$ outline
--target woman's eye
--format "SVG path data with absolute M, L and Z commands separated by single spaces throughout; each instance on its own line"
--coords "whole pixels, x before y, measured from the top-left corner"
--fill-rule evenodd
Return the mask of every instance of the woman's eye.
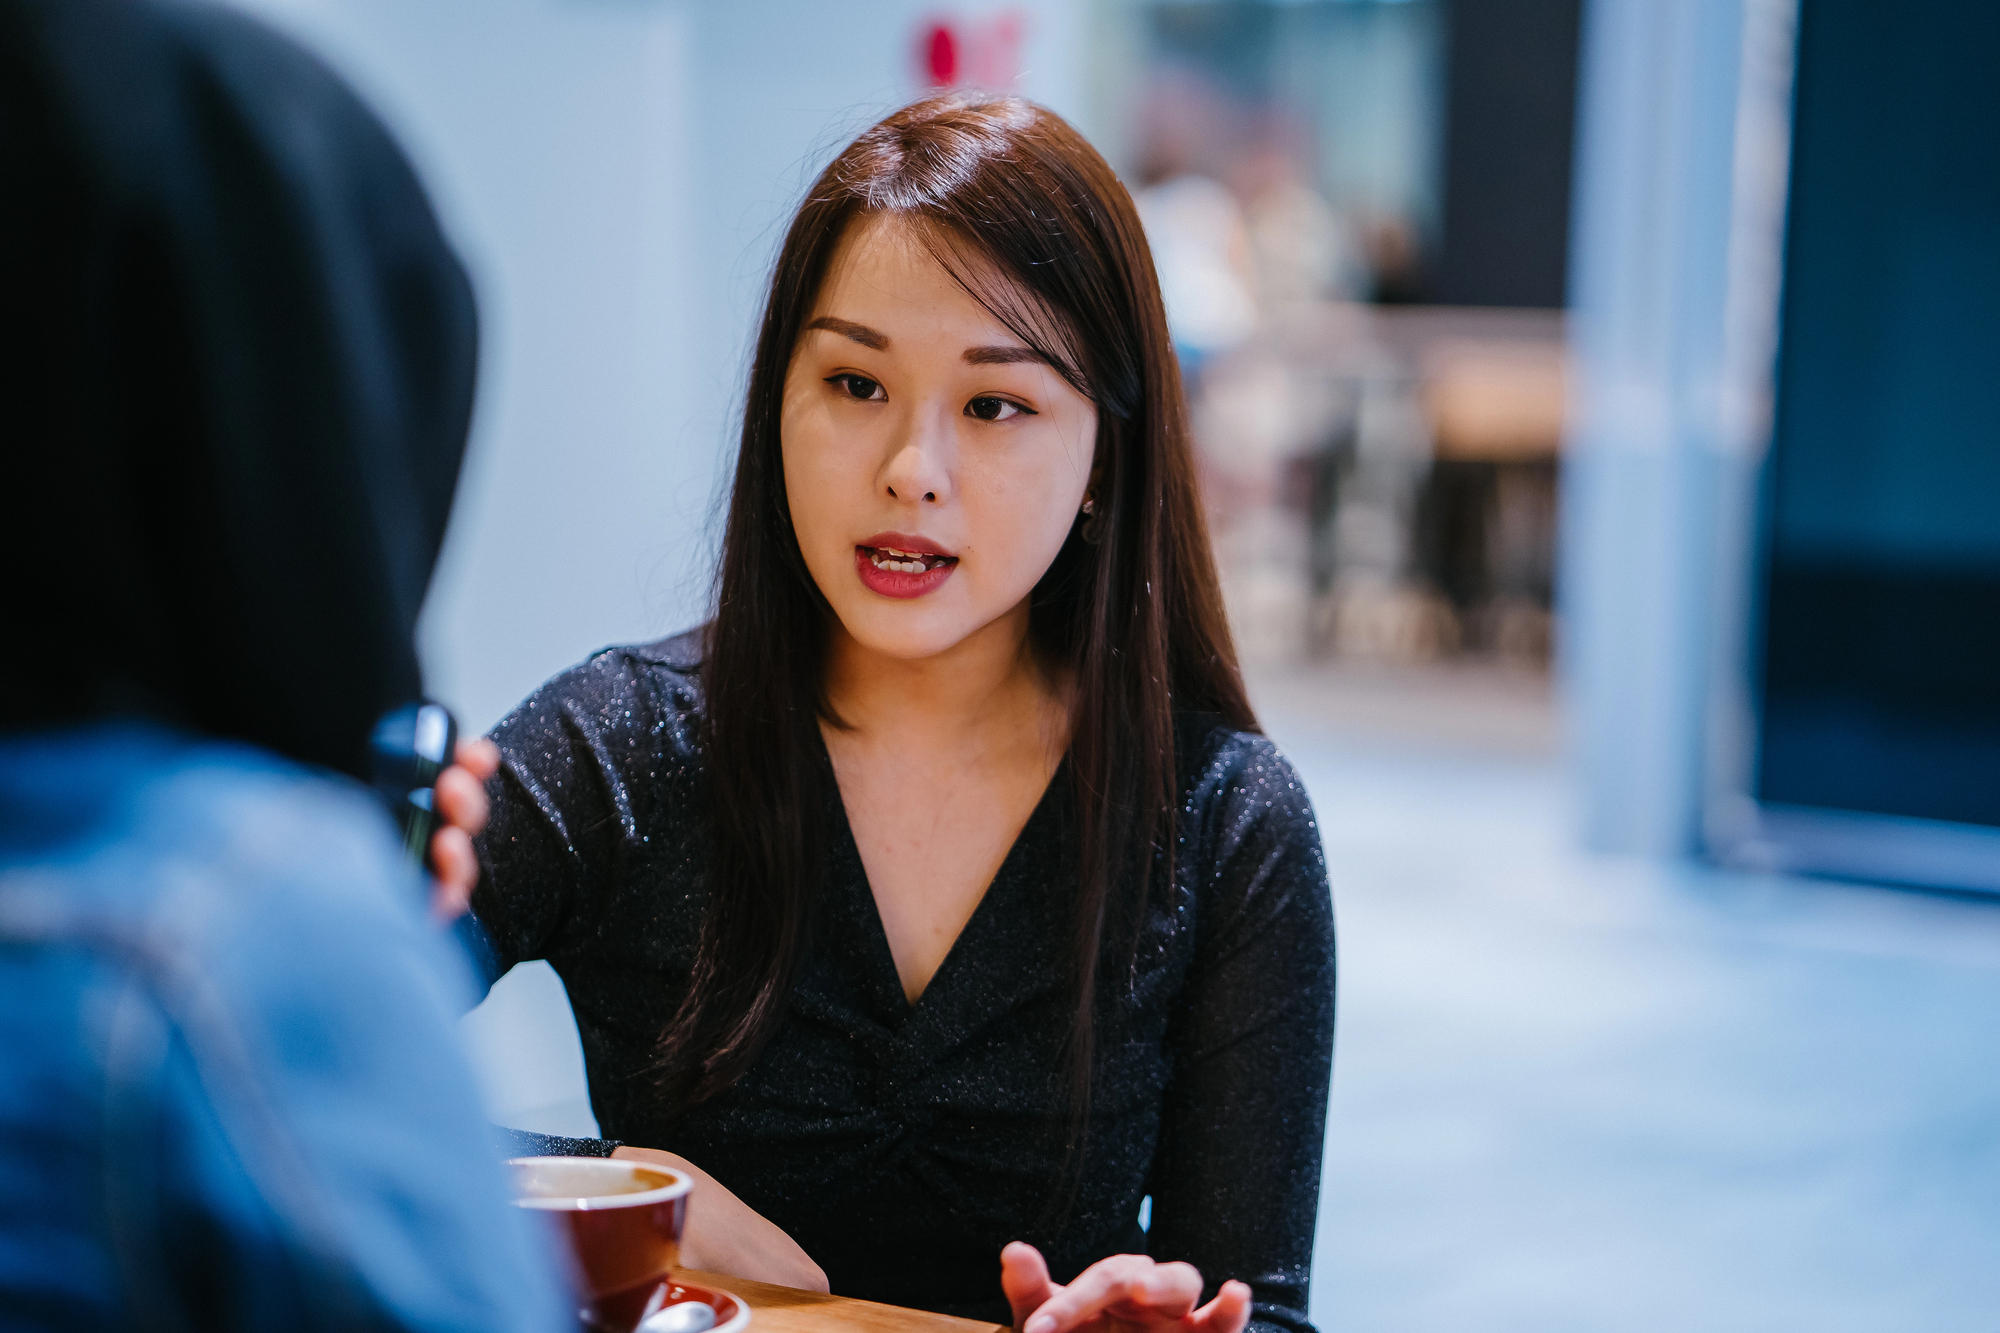
M 965 414 L 978 419 L 990 421 L 999 421 L 1023 414 L 1036 415 L 1034 410 L 1009 400 L 988 396 L 981 396 L 970 400 L 965 409 Z
M 887 397 L 879 382 L 857 374 L 843 373 L 828 378 L 826 382 L 838 386 L 854 399 L 861 400 L 881 400 Z

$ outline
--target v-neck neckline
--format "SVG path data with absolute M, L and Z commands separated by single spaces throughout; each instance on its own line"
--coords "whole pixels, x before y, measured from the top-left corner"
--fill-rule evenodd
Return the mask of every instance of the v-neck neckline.
M 860 900 L 852 905 L 865 940 L 867 982 L 898 1032 L 908 1032 L 914 1020 L 937 1013 L 947 1001 L 933 999 L 966 964 L 959 961 L 981 937 L 992 933 L 991 917 L 1000 909 L 993 905 L 1021 875 L 1020 862 L 1030 855 L 1040 823 L 1051 817 L 1051 803 L 1067 772 L 1069 761 L 1066 752 L 1051 774 L 1037 802 L 1015 836 L 972 911 L 914 1002 L 907 997 L 869 877 L 836 778 L 833 782 L 832 802 L 836 828 L 836 856 L 851 865 L 851 891 Z

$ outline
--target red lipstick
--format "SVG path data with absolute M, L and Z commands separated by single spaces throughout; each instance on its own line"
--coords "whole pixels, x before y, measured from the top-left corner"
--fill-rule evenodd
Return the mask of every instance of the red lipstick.
M 927 594 L 943 584 L 957 567 L 958 558 L 930 539 L 893 532 L 882 532 L 856 545 L 856 569 L 863 584 L 877 594 L 900 599 L 913 599 Z

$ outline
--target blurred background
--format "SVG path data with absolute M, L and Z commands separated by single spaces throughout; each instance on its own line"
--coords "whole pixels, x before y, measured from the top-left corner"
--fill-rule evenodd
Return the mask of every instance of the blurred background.
M 477 280 L 487 330 L 475 444 L 423 637 L 434 692 L 483 729 L 547 676 L 606 644 L 657 637 L 701 620 L 757 303 L 784 222 L 810 176 L 854 131 L 933 86 L 1010 88 L 1068 116 L 1104 150 L 1140 202 L 1191 390 L 1203 483 L 1233 624 L 1266 727 L 1297 764 L 1321 812 L 1342 940 L 1341 1015 L 1312 1308 L 1323 1330 L 1990 1329 L 2000 1293 L 2000 670 L 2000 134 L 2000 10 L 1973 0 L 1047 0 L 1010 4 L 837 0 L 255 0 L 250 6 L 318 48 L 374 101 L 408 144 Z M 552 1133 L 593 1131 L 562 983 L 541 964 L 516 969 L 464 1026 L 499 1121 Z

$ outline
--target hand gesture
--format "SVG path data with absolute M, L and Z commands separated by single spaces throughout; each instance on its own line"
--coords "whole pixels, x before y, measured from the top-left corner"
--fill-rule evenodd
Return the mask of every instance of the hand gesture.
M 1197 1309 L 1203 1285 L 1199 1272 L 1188 1263 L 1158 1263 L 1144 1255 L 1116 1255 L 1095 1263 L 1067 1285 L 1053 1284 L 1041 1253 L 1026 1243 L 1014 1242 L 1002 1250 L 1002 1286 L 1011 1304 L 1017 1333 L 1230 1333 L 1242 1333 L 1249 1318 L 1251 1290 L 1244 1282 L 1226 1281 L 1213 1301 Z

